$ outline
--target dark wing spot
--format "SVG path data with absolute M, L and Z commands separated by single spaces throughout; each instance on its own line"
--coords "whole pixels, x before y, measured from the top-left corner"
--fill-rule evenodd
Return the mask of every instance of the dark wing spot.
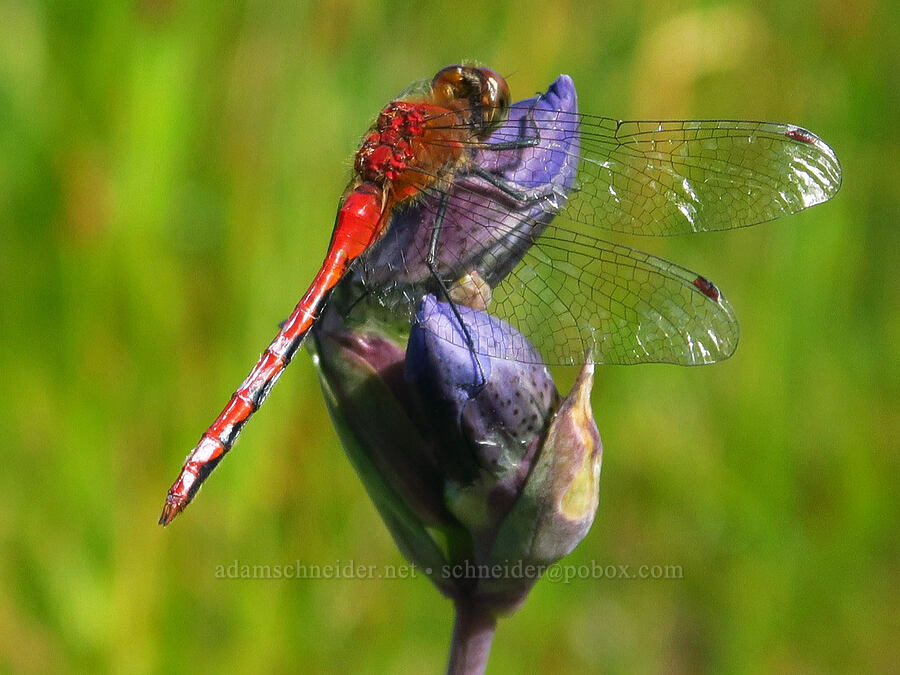
M 816 141 L 816 137 L 810 132 L 804 129 L 797 127 L 792 127 L 785 132 L 785 136 L 794 140 L 811 144 Z
M 718 288 L 709 280 L 701 276 L 697 276 L 697 278 L 693 281 L 693 285 L 703 293 L 714 301 L 718 301 L 720 296 Z

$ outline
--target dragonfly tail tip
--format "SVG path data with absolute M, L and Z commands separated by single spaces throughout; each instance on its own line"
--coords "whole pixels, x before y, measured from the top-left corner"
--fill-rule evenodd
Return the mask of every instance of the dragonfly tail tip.
M 167 498 L 166 504 L 165 504 L 161 515 L 158 522 L 160 525 L 164 527 L 170 524 L 179 513 L 183 510 L 183 506 L 172 501 L 171 498 Z

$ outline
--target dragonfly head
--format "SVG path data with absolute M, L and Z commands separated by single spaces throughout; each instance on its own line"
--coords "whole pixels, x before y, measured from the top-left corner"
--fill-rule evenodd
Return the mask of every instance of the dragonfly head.
M 483 139 L 505 120 L 511 101 L 510 90 L 504 78 L 490 68 L 464 65 L 453 65 L 444 68 L 437 73 L 432 81 L 432 96 L 435 104 L 454 109 L 462 109 L 467 115 L 467 120 L 476 130 L 476 136 Z

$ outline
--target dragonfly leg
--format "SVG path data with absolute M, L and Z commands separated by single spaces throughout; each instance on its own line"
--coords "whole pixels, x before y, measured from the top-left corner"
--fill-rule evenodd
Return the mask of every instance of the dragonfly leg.
M 449 289 L 437 269 L 437 252 L 439 240 L 447 207 L 448 193 L 444 193 L 441 197 L 435 217 L 430 238 L 429 249 L 425 262 L 432 276 L 440 288 L 441 294 L 448 303 L 462 331 L 467 346 L 478 374 L 478 381 L 475 385 L 474 392 L 479 392 L 486 384 L 486 377 L 478 356 L 469 330 L 462 318 L 456 303 L 452 298 Z

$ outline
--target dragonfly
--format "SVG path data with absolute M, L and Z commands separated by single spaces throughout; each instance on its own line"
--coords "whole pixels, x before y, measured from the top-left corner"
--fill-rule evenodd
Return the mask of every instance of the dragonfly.
M 479 65 L 461 64 L 442 68 L 433 78 L 414 83 L 382 109 L 355 154 L 352 177 L 340 201 L 333 233 L 320 270 L 279 332 L 187 458 L 167 497 L 159 523 L 167 526 L 191 501 L 204 481 L 232 447 L 252 414 L 260 407 L 316 323 L 337 284 L 352 277 L 390 307 L 412 306 L 427 293 L 435 293 L 451 303 L 461 302 L 463 281 L 475 279 L 485 307 L 521 331 L 523 342 L 477 339 L 481 331 L 449 330 L 443 337 L 480 354 L 515 360 L 533 359 L 536 352 L 546 364 L 582 364 L 586 357 L 603 364 L 670 363 L 696 366 L 729 358 L 737 345 L 740 330 L 730 304 L 714 282 L 675 264 L 599 237 L 600 229 L 627 235 L 665 236 L 740 228 L 789 215 L 832 198 L 841 186 L 841 166 L 833 150 L 814 133 L 792 124 L 730 120 L 670 121 L 625 121 L 579 113 L 573 80 L 562 75 L 542 95 L 512 104 L 509 86 L 497 72 Z

